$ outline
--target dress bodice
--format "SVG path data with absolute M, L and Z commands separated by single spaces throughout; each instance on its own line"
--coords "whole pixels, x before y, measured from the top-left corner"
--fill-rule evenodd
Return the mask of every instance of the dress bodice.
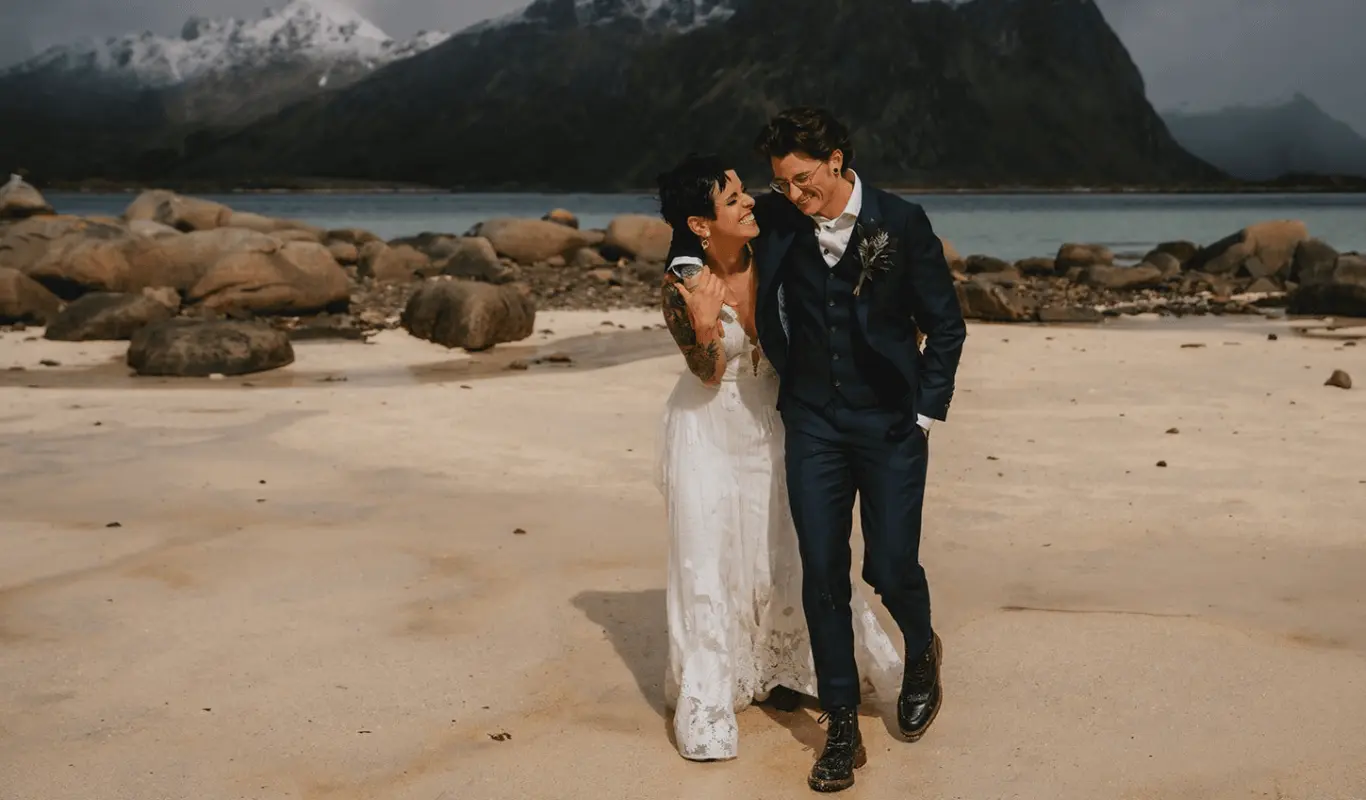
M 722 308 L 720 317 L 722 324 L 722 342 L 726 353 L 727 361 L 722 381 L 733 381 L 748 377 L 776 377 L 773 367 L 763 355 L 756 343 L 751 341 L 735 309 L 727 303 Z

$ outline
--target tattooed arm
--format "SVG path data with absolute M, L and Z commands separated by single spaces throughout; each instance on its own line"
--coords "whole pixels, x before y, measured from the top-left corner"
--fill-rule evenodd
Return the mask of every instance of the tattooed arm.
M 663 311 L 667 327 L 684 356 L 690 371 L 706 385 L 714 387 L 719 385 L 726 363 L 722 328 L 719 318 L 723 290 L 719 280 L 705 270 L 698 284 L 690 291 L 675 279 L 668 279 L 663 286 Z

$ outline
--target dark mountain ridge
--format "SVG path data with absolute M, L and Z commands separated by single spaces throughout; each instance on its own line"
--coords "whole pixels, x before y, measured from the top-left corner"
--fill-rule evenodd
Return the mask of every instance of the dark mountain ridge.
M 817 104 L 833 109 L 855 131 L 856 165 L 880 185 L 962 187 L 1000 186 L 1210 185 L 1226 177 L 1178 146 L 1146 98 L 1140 73 L 1092 0 L 975 0 L 960 4 L 866 0 L 732 0 L 669 10 L 670 15 L 719 11 L 708 24 L 680 29 L 665 17 L 612 11 L 641 0 L 539 0 L 514 20 L 476 27 L 426 52 L 386 66 L 347 88 L 318 95 L 238 130 L 206 129 L 166 139 L 145 178 L 204 181 L 309 177 L 414 182 L 465 190 L 528 189 L 609 191 L 652 187 L 654 176 L 691 149 L 717 151 L 730 157 L 751 182 L 767 175 L 749 146 L 765 120 L 787 104 Z

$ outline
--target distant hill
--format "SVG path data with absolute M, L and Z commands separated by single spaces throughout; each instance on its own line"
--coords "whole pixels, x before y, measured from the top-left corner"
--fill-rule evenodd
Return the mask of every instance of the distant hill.
M 1172 136 L 1187 150 L 1236 177 L 1253 181 L 1269 181 L 1288 175 L 1304 176 L 1323 175 L 1366 177 L 1366 139 L 1349 125 L 1329 115 L 1307 96 L 1298 93 L 1290 100 L 1278 105 L 1232 107 L 1220 110 L 1196 113 L 1166 111 L 1162 115 Z

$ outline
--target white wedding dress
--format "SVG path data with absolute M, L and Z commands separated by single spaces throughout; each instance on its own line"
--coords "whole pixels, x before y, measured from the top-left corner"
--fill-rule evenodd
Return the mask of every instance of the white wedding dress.
M 732 307 L 722 308 L 726 368 L 719 388 L 710 388 L 685 369 L 666 403 L 656 457 L 656 481 L 666 501 L 670 540 L 666 597 L 669 646 L 665 691 L 680 755 L 695 760 L 736 758 L 738 749 L 736 714 L 780 684 L 813 697 L 817 694 L 811 648 L 801 601 L 802 573 L 797 539 L 788 503 L 784 466 L 782 422 L 776 408 L 779 377 L 747 336 Z M 852 605 L 858 663 L 865 693 L 894 698 L 900 685 L 903 660 L 874 615 L 855 582 Z

